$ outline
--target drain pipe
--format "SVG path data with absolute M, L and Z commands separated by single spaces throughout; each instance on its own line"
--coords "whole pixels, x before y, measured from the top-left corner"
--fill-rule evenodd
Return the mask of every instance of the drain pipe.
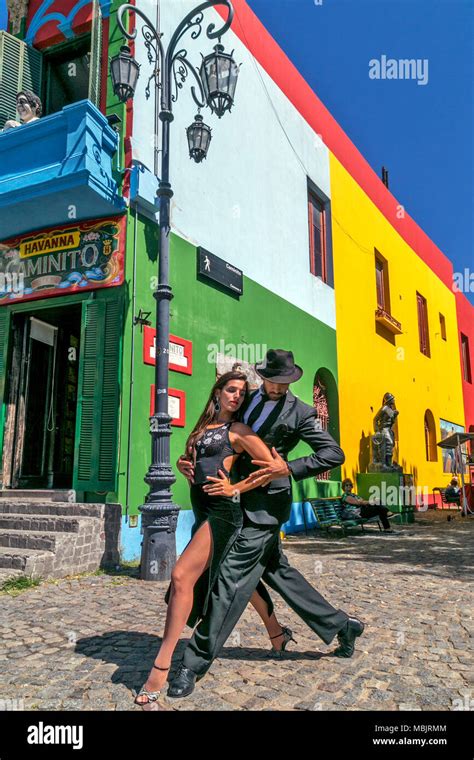
M 127 448 L 126 485 L 126 506 L 125 513 L 126 523 L 128 522 L 130 483 L 130 456 L 132 435 L 133 417 L 134 378 L 134 357 L 135 335 L 135 326 L 134 321 L 136 298 L 136 268 L 137 236 L 137 209 L 135 206 L 133 215 L 134 223 L 133 246 L 133 279 L 131 312 L 132 318 L 132 323 L 131 327 L 132 331 L 131 340 L 130 363 L 130 385 L 129 408 L 129 424 Z

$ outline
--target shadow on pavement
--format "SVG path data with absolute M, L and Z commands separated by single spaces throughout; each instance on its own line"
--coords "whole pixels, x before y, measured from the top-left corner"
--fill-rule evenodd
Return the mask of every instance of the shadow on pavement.
M 117 669 L 111 677 L 112 683 L 121 683 L 130 690 L 134 689 L 138 691 L 144 683 L 158 652 L 161 641 L 160 637 L 145 633 L 117 630 L 94 636 L 81 638 L 76 642 L 75 652 L 92 659 L 117 665 Z M 309 660 L 315 661 L 332 654 L 315 651 L 287 651 L 282 661 L 269 656 L 271 650 L 258 648 L 229 646 L 223 648 L 219 655 L 219 659 L 230 659 L 245 662 L 276 662 Z M 182 658 L 189 639 L 181 639 L 175 650 L 168 680 L 172 679 Z
M 449 521 L 440 519 L 420 518 L 413 525 L 397 526 L 400 534 L 384 536 L 381 532 L 353 533 L 346 537 L 334 534 L 330 537 L 315 530 L 290 536 L 282 544 L 283 552 L 288 552 L 290 563 L 292 554 L 325 556 L 340 555 L 333 560 L 403 565 L 407 566 L 394 572 L 405 575 L 411 573 L 436 575 L 445 578 L 448 573 L 452 577 L 464 580 L 474 577 L 473 551 L 474 535 L 474 521 L 457 516 Z

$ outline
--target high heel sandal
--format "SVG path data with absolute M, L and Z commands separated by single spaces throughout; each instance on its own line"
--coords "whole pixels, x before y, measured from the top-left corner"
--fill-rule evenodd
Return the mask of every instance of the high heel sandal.
M 144 706 L 157 701 L 160 694 L 162 690 L 154 691 L 149 691 L 143 687 L 142 688 L 135 697 L 134 702 L 136 704 L 143 707 Z M 167 671 L 170 669 L 170 665 L 166 668 L 161 668 L 155 665 L 151 666 L 158 670 L 163 671 Z M 137 699 L 141 696 L 147 696 L 147 702 L 138 702 Z
M 284 636 L 283 641 L 281 649 L 279 651 L 272 646 L 271 655 L 282 658 L 285 650 L 287 644 L 292 640 L 296 645 L 297 641 L 293 638 L 293 633 L 291 629 L 287 627 L 282 627 L 281 633 L 277 635 L 269 638 L 271 640 Z

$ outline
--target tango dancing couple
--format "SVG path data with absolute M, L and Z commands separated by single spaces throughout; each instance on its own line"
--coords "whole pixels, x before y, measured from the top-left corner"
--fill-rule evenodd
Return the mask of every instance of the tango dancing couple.
M 352 657 L 356 639 L 365 627 L 361 621 L 332 606 L 288 561 L 281 548 L 280 528 L 289 519 L 292 501 L 291 480 L 299 481 L 342 465 L 344 453 L 329 433 L 320 429 L 315 409 L 303 402 L 290 391 L 290 384 L 300 379 L 304 371 L 295 362 L 291 351 L 272 348 L 255 368 L 263 382 L 260 388 L 250 394 L 246 374 L 232 370 L 221 376 L 213 386 L 203 411 L 187 440 L 185 452 L 176 465 L 188 481 L 195 520 L 191 539 L 175 565 L 166 597 L 168 607 L 162 643 L 147 680 L 134 701 L 150 710 L 167 682 L 173 652 L 185 625 L 195 628 L 177 672 L 168 689 L 168 697 L 181 698 L 192 693 L 196 682 L 206 674 L 250 601 L 260 617 L 268 633 L 274 657 L 281 657 L 288 643 L 294 641 L 291 630 L 278 622 L 267 586 L 279 594 L 303 621 L 328 645 L 337 637 L 338 645 L 333 654 L 339 657 Z M 302 440 L 313 452 L 288 462 L 288 455 Z

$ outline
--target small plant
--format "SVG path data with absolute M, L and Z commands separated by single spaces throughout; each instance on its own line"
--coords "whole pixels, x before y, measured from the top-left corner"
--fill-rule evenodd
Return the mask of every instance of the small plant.
M 11 578 L 3 582 L 0 588 L 0 591 L 15 596 L 30 588 L 40 585 L 43 579 L 41 577 L 23 576 Z

